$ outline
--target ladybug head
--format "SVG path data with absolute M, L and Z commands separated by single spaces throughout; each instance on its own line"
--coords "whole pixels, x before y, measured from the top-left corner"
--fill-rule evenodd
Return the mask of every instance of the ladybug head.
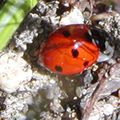
M 90 29 L 90 33 L 92 38 L 92 42 L 95 44 L 96 44 L 100 51 L 100 55 L 98 59 L 98 62 L 100 62 L 108 60 L 112 57 L 114 52 L 114 48 L 113 43 L 112 45 L 113 40 L 112 36 L 108 35 L 110 34 L 108 33 L 104 30 L 100 28 L 91 26 Z

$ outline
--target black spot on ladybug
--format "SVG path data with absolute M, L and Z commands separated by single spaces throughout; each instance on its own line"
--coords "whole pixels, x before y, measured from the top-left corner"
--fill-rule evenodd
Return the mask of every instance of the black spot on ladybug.
M 79 53 L 80 52 L 76 49 L 72 49 L 71 52 L 73 57 L 76 58 L 78 57 Z
M 86 67 L 86 65 L 87 67 L 89 62 L 87 61 L 85 61 L 83 65 Z
M 70 36 L 70 32 L 67 30 L 63 31 L 64 38 L 65 37 L 69 37 Z
M 56 64 L 55 69 L 57 72 L 62 72 L 63 70 L 61 66 L 57 66 Z

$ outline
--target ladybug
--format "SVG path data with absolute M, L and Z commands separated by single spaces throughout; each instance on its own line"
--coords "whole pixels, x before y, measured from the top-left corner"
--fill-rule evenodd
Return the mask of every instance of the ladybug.
M 48 37 L 47 41 L 43 44 L 42 45 L 38 51 L 38 63 L 43 66 L 50 70 L 50 71 L 64 75 L 71 75 L 83 72 L 86 69 L 96 62 L 98 59 L 102 59 L 98 56 L 102 53 L 104 53 L 105 56 L 106 46 L 110 45 L 105 43 L 107 42 L 105 41 L 109 41 L 110 38 L 108 34 L 104 31 L 96 27 L 93 27 L 89 25 L 83 24 L 73 24 L 71 25 L 67 25 L 60 28 L 51 33 Z M 112 51 L 109 51 L 109 55 L 111 52 Z M 106 38 L 106 39 L 104 38 L 105 36 Z

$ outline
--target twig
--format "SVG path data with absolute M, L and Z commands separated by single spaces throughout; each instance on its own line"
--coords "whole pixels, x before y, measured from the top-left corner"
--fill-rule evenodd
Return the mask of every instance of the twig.
M 94 105 L 98 97 L 102 91 L 105 86 L 106 82 L 106 81 L 109 79 L 105 77 L 105 74 L 103 74 L 100 79 L 99 82 L 99 83 L 96 88 L 91 97 L 89 101 L 88 100 L 85 106 L 85 108 L 82 113 L 83 115 L 82 120 L 88 120 L 88 119 L 90 115 Z

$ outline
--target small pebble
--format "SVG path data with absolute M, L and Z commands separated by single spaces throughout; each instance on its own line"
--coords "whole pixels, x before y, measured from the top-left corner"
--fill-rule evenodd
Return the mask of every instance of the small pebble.
M 114 109 L 114 107 L 110 104 L 105 104 L 103 107 L 103 113 L 106 115 L 111 115 L 113 113 Z

